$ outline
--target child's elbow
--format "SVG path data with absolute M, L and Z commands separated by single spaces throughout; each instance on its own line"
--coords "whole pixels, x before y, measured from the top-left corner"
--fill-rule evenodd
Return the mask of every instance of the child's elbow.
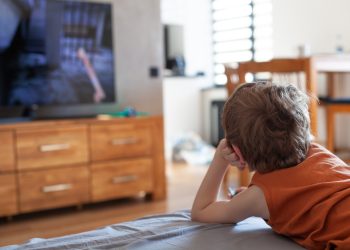
M 206 222 L 206 219 L 204 218 L 202 213 L 200 212 L 202 211 L 194 210 L 192 208 L 191 215 L 191 220 L 197 222 L 202 222 L 202 223 Z
M 198 211 L 197 211 L 193 209 L 191 211 L 191 219 L 192 221 L 201 222 L 200 219 L 200 217 Z

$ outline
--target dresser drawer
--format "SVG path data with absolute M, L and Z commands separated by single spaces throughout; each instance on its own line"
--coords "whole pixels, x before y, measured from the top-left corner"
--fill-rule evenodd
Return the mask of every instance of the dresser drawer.
M 70 167 L 47 170 L 38 170 L 19 173 L 19 186 L 20 194 L 19 203 L 21 212 L 26 212 L 43 209 L 59 207 L 70 205 L 81 204 L 89 201 L 89 172 L 87 166 L 76 166 L 74 167 Z
M 27 169 L 44 168 L 69 164 L 86 163 L 88 160 L 87 133 L 87 126 L 68 126 L 61 128 L 35 129 L 19 131 L 17 133 L 17 145 L 18 169 Z
M 140 159 L 136 160 L 129 160 L 117 161 L 93 164 L 92 167 L 92 200 L 95 201 L 105 200 L 113 198 L 124 197 L 137 194 L 141 191 L 149 192 L 153 190 L 153 162 L 149 159 Z
M 91 155 L 92 161 L 104 160 L 108 160 L 128 157 L 141 156 L 149 156 L 152 152 L 152 142 L 151 129 L 148 127 L 135 127 L 131 125 L 125 124 L 115 125 L 95 125 L 91 126 L 90 132 L 91 138 Z
M 1 172 L 10 171 L 14 171 L 15 162 L 14 151 L 14 136 L 12 132 L 10 131 L 1 131 L 0 134 L 0 174 Z
M 15 175 L 13 174 L 4 174 L 0 175 L 0 216 L 6 216 L 15 214 L 18 212 L 17 201 L 17 193 Z

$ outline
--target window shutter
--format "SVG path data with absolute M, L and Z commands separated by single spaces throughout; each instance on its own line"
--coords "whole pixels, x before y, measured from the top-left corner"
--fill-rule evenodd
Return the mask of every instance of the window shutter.
M 214 82 L 219 85 L 225 84 L 227 80 L 224 71 L 224 64 L 229 64 L 235 67 L 237 63 L 251 60 L 258 61 L 265 61 L 269 60 L 273 57 L 272 28 L 272 0 L 212 0 L 213 35 L 214 67 Z

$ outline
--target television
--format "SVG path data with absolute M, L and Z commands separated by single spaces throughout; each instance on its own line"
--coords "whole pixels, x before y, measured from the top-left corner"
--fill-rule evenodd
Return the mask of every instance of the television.
M 11 117 L 50 118 L 78 116 L 93 116 L 99 113 L 103 113 L 115 107 L 117 102 L 117 94 L 115 80 L 113 40 L 112 3 L 106 3 L 77 0 L 0 0 L 0 117 Z
M 164 55 L 165 69 L 171 70 L 173 76 L 185 76 L 185 68 L 184 49 L 184 27 L 181 25 L 166 24 L 163 28 L 164 32 Z

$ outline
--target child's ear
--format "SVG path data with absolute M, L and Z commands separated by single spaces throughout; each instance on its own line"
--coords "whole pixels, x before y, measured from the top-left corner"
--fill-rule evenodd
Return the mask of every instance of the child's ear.
M 232 144 L 232 148 L 234 152 L 238 157 L 238 161 L 240 162 L 241 166 L 244 166 L 246 163 L 244 158 L 240 150 L 237 146 L 233 145 Z

